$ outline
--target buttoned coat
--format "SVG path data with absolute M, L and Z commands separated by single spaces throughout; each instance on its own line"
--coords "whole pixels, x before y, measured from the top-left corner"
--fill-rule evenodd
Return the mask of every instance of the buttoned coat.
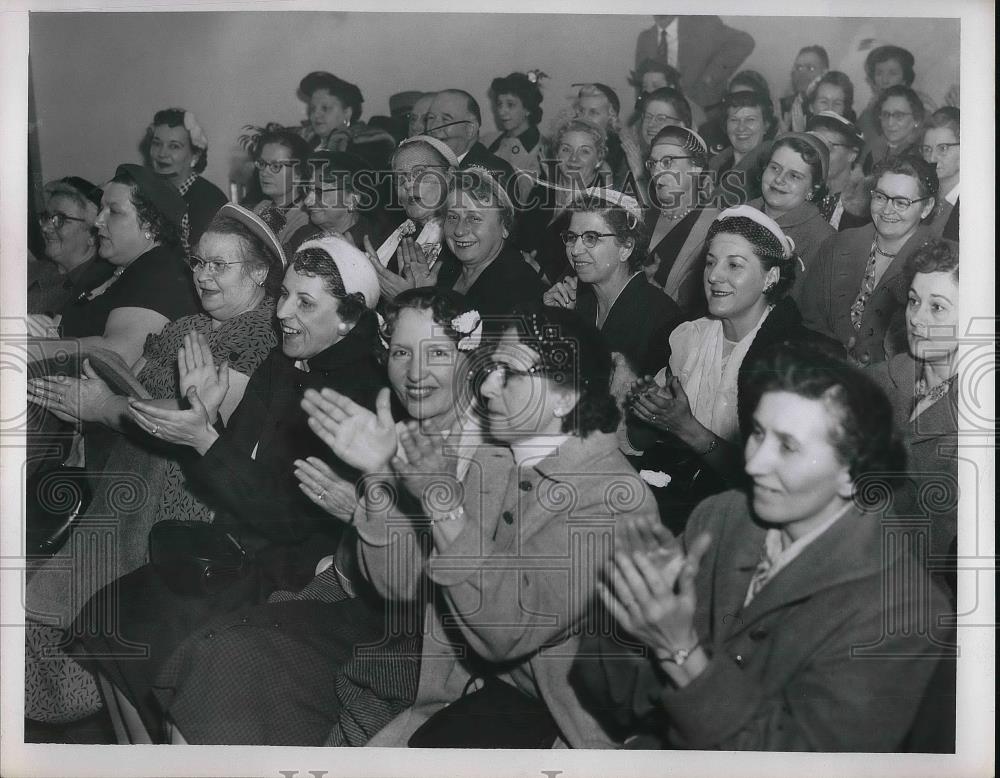
M 419 688 L 414 706 L 398 716 L 368 743 L 373 746 L 405 746 L 413 732 L 437 711 L 462 696 L 471 677 L 492 674 L 545 704 L 556 722 L 563 742 L 573 747 L 610 747 L 613 741 L 581 703 L 567 679 L 579 642 L 578 626 L 592 605 L 597 574 L 610 556 L 616 523 L 626 512 L 656 517 L 655 499 L 618 450 L 615 434 L 594 432 L 586 438 L 569 437 L 556 453 L 529 465 L 515 468 L 508 448 L 489 446 L 478 451 L 464 480 L 465 527 L 448 547 L 424 554 L 426 528 L 389 512 L 358 514 L 359 549 L 364 571 L 386 599 L 427 598 Z
M 752 518 L 746 495 L 736 490 L 709 498 L 695 510 L 683 537 L 686 545 L 704 531 L 713 539 L 696 576 L 695 629 L 711 658 L 705 670 L 684 688 L 675 688 L 649 659 L 604 638 L 585 642 L 572 680 L 589 692 L 588 703 L 623 738 L 640 735 L 632 746 L 727 750 L 880 752 L 897 750 L 912 722 L 935 663 L 936 646 L 914 618 L 945 602 L 944 595 L 925 580 L 926 573 L 904 554 L 891 524 L 883 524 L 877 515 L 849 510 L 765 585 L 747 607 L 742 606 L 762 549 L 766 529 Z M 898 586 L 896 576 L 909 576 L 910 586 Z
M 932 236 L 927 227 L 920 226 L 897 254 L 886 269 L 867 302 L 859 328 L 853 327 L 850 311 L 859 293 L 875 235 L 874 224 L 837 233 L 823 243 L 814 261 L 808 266 L 802 282 L 796 285 L 793 295 L 797 300 L 806 327 L 835 339 L 846 347 L 850 356 L 863 366 L 887 360 L 885 341 L 887 334 L 900 327 L 907 297 L 907 292 L 904 270 L 907 259 Z

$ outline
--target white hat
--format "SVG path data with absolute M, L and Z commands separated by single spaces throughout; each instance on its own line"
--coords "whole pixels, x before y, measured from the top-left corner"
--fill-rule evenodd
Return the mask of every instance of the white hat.
M 380 299 L 380 290 L 378 278 L 367 256 L 342 237 L 334 235 L 329 235 L 306 241 L 299 246 L 296 253 L 309 249 L 320 249 L 329 255 L 336 265 L 344 285 L 345 291 L 349 294 L 360 292 L 363 296 L 367 307 L 372 310 Z

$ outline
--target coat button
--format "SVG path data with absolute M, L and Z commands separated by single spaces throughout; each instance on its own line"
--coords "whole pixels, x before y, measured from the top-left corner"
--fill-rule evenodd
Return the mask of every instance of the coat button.
M 758 641 L 762 640 L 767 637 L 768 631 L 761 627 L 759 627 L 752 630 L 749 634 L 750 639 L 754 641 Z
M 503 520 L 508 524 L 512 524 L 514 520 L 513 514 L 509 511 L 503 511 L 502 516 Z
M 523 491 L 532 491 L 533 487 L 532 483 L 528 480 L 524 480 L 519 483 L 519 488 Z
M 515 144 L 512 148 L 512 153 L 516 154 L 520 152 L 520 147 L 516 145 Z
M 275 621 L 272 625 L 273 628 L 276 629 L 280 629 L 280 625 L 281 626 L 279 622 Z
M 249 618 L 245 616 L 241 618 L 241 623 L 245 624 L 249 623 Z
M 210 631 L 206 633 L 205 637 L 209 639 L 214 638 L 215 633 L 214 631 Z
M 874 336 L 874 330 L 873 328 L 869 328 L 867 333 L 868 337 L 870 337 Z
M 870 353 L 866 351 L 859 355 L 858 360 L 861 364 L 867 365 L 871 361 L 871 357 Z
M 742 655 L 738 654 L 734 656 L 734 660 L 737 665 L 741 667 L 744 665 L 744 659 Z

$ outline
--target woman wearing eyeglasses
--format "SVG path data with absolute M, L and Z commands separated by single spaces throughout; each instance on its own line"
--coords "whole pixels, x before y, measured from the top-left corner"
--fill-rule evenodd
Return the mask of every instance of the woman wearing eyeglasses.
M 935 166 L 939 181 L 940 197 L 930 228 L 937 235 L 957 242 L 959 238 L 959 193 L 960 171 L 960 110 L 949 106 L 938 110 L 930 117 L 926 125 L 922 145 L 920 151 L 925 161 Z
M 921 130 L 925 114 L 925 108 L 919 96 L 910 87 L 903 85 L 895 85 L 884 90 L 875 104 L 879 135 L 884 144 L 881 148 L 871 148 L 865 157 L 863 165 L 865 172 L 869 173 L 876 163 L 911 154 L 919 154 L 918 146 L 921 136 Z
M 276 235 L 286 251 L 294 252 L 295 247 L 291 242 L 292 236 L 309 222 L 308 213 L 299 207 L 303 195 L 296 187 L 296 179 L 301 173 L 301 165 L 309 155 L 308 144 L 299 134 L 276 125 L 270 125 L 252 140 L 251 154 L 263 198 L 253 206 L 253 211 L 259 215 L 269 209 L 277 209 L 286 221 Z
M 918 156 L 906 156 L 890 160 L 875 167 L 870 210 L 873 224 L 840 232 L 826 241 L 800 284 L 798 297 L 805 325 L 842 343 L 856 362 L 862 366 L 887 360 L 886 336 L 901 329 L 906 297 L 903 270 L 908 257 L 933 234 L 929 228 L 920 224 L 934 211 L 939 185 L 935 169 Z
M 646 222 L 653 225 L 645 270 L 648 280 L 675 301 L 686 319 L 693 320 L 706 313 L 706 300 L 702 282 L 705 236 L 720 211 L 711 203 L 711 184 L 703 173 L 708 168 L 708 146 L 698 133 L 684 127 L 668 126 L 658 132 L 652 142 L 649 156 L 645 164 L 650 178 L 651 198 L 656 206 L 646 214 Z
M 688 128 L 692 127 L 692 109 L 685 97 L 676 89 L 664 86 L 644 96 L 642 107 L 637 123 L 626 127 L 619 133 L 629 169 L 639 192 L 645 194 L 649 178 L 645 163 L 653 141 L 658 132 L 668 126 L 679 126 Z
M 67 420 L 78 420 L 121 433 L 113 436 L 102 476 L 94 480 L 94 498 L 76 523 L 62 553 L 35 569 L 27 588 L 28 601 L 35 612 L 75 616 L 77 607 L 98 587 L 143 565 L 147 552 L 147 533 L 154 523 L 168 519 L 210 521 L 213 515 L 182 474 L 177 448 L 152 444 L 128 419 L 128 398 L 115 394 L 86 362 L 82 379 L 29 381 L 29 398 Z M 203 312 L 180 318 L 146 340 L 142 355 L 130 370 L 157 406 L 177 408 L 187 404 L 186 393 L 194 388 L 209 402 L 216 402 L 224 424 L 243 397 L 250 376 L 277 342 L 273 327 L 274 301 L 285 260 L 274 233 L 257 215 L 229 203 L 219 210 L 190 258 L 191 274 Z M 29 666 L 29 716 L 38 720 L 66 720 L 93 711 L 95 688 L 76 667 L 53 662 Z M 93 549 L 86 557 L 86 570 L 77 570 L 75 607 L 71 603 L 66 567 L 75 563 L 70 551 L 75 544 L 84 545 L 110 515 L 118 521 L 116 553 L 112 560 Z M 59 629 L 29 628 L 30 645 L 59 644 Z M 121 500 L 121 492 L 135 487 L 138 478 L 143 487 L 136 500 Z M 56 668 L 68 668 L 64 675 L 73 682 L 64 685 Z M 205 376 L 214 384 L 210 398 Z
M 44 188 L 44 210 L 38 218 L 45 245 L 45 260 L 30 261 L 28 266 L 27 313 L 54 317 L 68 303 L 85 291 L 106 281 L 115 268 L 97 255 L 98 239 L 94 223 L 100 209 L 102 190 L 82 178 L 69 177 L 48 182 Z
M 605 189 L 601 195 L 582 200 L 570 207 L 571 218 L 569 229 L 563 233 L 567 256 L 574 272 L 550 288 L 542 297 L 546 305 L 573 309 L 600 330 L 610 351 L 624 356 L 633 372 L 655 369 L 649 362 L 651 342 L 655 333 L 670 329 L 680 318 L 680 311 L 670 298 L 649 284 L 642 269 L 645 258 L 646 232 L 638 204 L 632 197 Z

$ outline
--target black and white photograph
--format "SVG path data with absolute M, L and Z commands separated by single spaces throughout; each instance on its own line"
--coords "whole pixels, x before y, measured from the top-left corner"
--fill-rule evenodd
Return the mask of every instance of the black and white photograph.
M 2 776 L 668 776 L 990 776 L 995 774 L 995 8 L 991 2 L 687 2 L 370 5 L 309 2 L 157 3 L 16 0 L 0 12 L 0 126 L 7 156 L 0 172 L 0 478 L 0 735 Z

